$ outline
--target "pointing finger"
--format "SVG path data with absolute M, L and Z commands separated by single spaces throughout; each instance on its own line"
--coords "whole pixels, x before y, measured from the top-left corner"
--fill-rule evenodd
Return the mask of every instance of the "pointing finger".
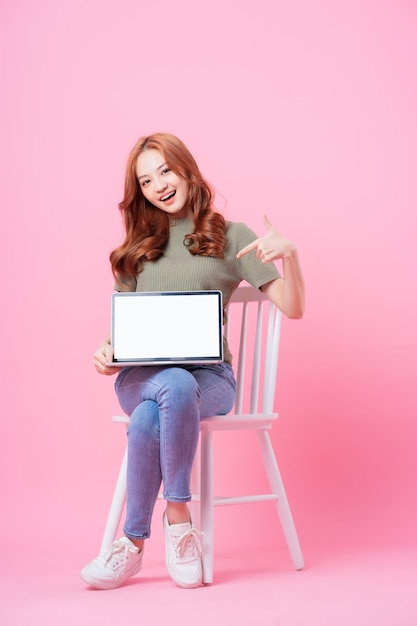
M 268 231 L 270 231 L 270 232 L 275 230 L 273 226 L 266 215 L 263 216 L 263 221 Z
M 239 258 L 257 247 L 260 240 L 258 239 L 256 239 L 256 240 L 246 246 L 239 251 L 236 256 Z

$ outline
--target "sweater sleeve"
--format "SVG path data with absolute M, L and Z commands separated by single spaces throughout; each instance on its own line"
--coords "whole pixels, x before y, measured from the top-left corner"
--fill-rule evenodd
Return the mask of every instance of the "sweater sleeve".
M 228 243 L 230 250 L 230 257 L 235 264 L 235 269 L 240 279 L 246 281 L 255 287 L 260 288 L 265 284 L 277 278 L 280 278 L 280 274 L 274 263 L 263 264 L 256 256 L 255 251 L 252 251 L 244 255 L 239 259 L 236 258 L 237 253 L 245 246 L 257 239 L 257 234 L 243 223 L 236 223 L 228 222 Z
M 114 286 L 114 290 L 120 292 L 135 292 L 136 290 L 136 285 L 137 281 L 135 277 L 131 277 L 128 279 L 121 279 L 119 275 L 119 277 L 120 283 L 116 281 L 115 282 Z

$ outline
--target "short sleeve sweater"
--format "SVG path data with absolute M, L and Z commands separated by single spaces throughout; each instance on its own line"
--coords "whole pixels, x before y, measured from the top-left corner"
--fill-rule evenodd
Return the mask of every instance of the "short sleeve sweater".
M 169 239 L 162 255 L 155 261 L 143 263 L 143 269 L 136 278 L 126 282 L 125 291 L 180 291 L 221 290 L 223 297 L 223 303 L 226 308 L 232 294 L 243 279 L 257 288 L 281 276 L 273 263 L 262 264 L 253 251 L 237 260 L 236 255 L 239 250 L 256 239 L 257 235 L 243 223 L 226 222 L 226 234 L 227 242 L 223 259 L 190 254 L 187 247 L 187 235 L 193 231 L 193 220 L 188 218 L 172 221 Z M 225 361 L 231 363 L 231 355 L 225 340 Z M 120 290 L 120 284 L 115 287 Z

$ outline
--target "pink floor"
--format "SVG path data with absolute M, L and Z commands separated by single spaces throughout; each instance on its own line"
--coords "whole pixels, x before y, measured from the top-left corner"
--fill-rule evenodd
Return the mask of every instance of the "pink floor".
M 415 626 L 417 622 L 417 550 L 357 546 L 341 548 L 341 542 L 307 534 L 303 547 L 306 564 L 304 571 L 294 572 L 281 536 L 271 537 L 269 547 L 265 537 L 255 537 L 251 544 L 242 547 L 234 539 L 230 526 L 227 544 L 222 540 L 222 530 L 217 523 L 217 547 L 215 561 L 215 581 L 212 586 L 191 590 L 183 590 L 176 587 L 167 576 L 163 559 L 163 538 L 158 526 L 147 546 L 143 571 L 120 589 L 109 591 L 98 591 L 87 588 L 79 578 L 79 570 L 95 549 L 90 531 L 78 539 L 68 536 L 68 549 L 64 553 L 54 537 L 48 546 L 48 532 L 38 536 L 37 543 L 4 539 L 2 570 L 0 614 L 0 626 L 72 625 L 77 626 L 111 625 L 127 623 L 141 625 L 219 625 L 238 624 L 245 626 L 341 626 L 353 624 L 360 626 Z M 228 514 L 228 523 L 236 514 Z M 270 509 L 265 515 L 274 515 Z

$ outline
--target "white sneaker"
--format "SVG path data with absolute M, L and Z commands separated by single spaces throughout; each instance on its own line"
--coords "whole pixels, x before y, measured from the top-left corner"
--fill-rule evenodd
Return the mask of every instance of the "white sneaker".
M 166 551 L 166 563 L 168 571 L 171 577 L 178 586 L 185 588 L 193 588 L 199 586 L 202 582 L 202 566 L 201 553 L 202 551 L 200 537 L 202 532 L 192 527 L 191 523 L 174 524 L 170 525 L 167 519 L 166 513 L 164 513 L 163 520 L 165 533 Z
M 86 583 L 99 589 L 112 589 L 120 586 L 129 578 L 141 570 L 144 547 L 140 551 L 131 540 L 126 537 L 121 537 L 115 541 L 105 553 L 99 556 L 84 567 L 81 573 L 81 577 Z

